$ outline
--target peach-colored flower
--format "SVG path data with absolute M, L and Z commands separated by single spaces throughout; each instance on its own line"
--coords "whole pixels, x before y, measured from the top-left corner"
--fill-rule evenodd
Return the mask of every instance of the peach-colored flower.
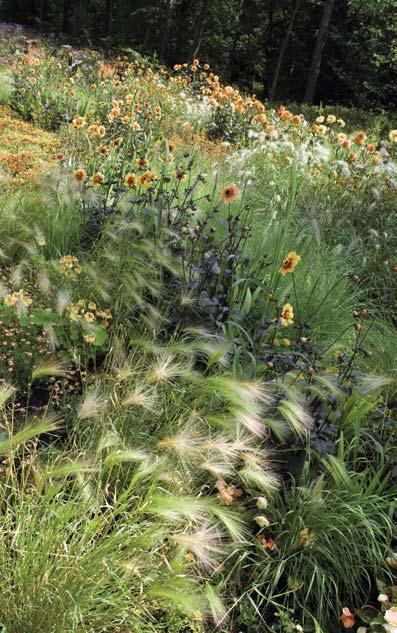
M 287 256 L 284 260 L 279 270 L 279 274 L 280 273 L 283 275 L 294 272 L 295 269 L 299 262 L 301 258 L 296 252 L 289 252 Z
M 105 179 L 103 174 L 99 172 L 98 172 L 92 176 L 92 180 L 93 184 L 101 184 L 103 183 Z
M 351 612 L 349 608 L 345 607 L 344 607 L 342 611 L 341 620 L 343 625 L 345 629 L 349 629 L 354 627 L 355 623 L 355 617 L 353 613 Z
M 132 173 L 129 173 L 125 176 L 124 183 L 125 186 L 130 188 L 135 187 L 136 183 L 136 175 Z
M 82 168 L 80 168 L 76 170 L 74 175 L 76 180 L 79 182 L 83 182 L 87 179 L 87 175 L 86 171 Z
M 389 600 L 388 594 L 382 593 L 378 595 L 377 600 L 380 602 L 388 602 Z
M 393 606 L 384 613 L 384 617 L 386 624 L 384 624 L 384 629 L 389 633 L 397 633 L 397 606 Z
M 224 187 L 221 192 L 221 197 L 224 203 L 230 203 L 237 200 L 239 195 L 239 190 L 236 184 L 232 183 Z
M 259 543 L 263 548 L 274 552 L 278 550 L 278 547 L 275 541 L 271 537 L 267 538 L 262 534 L 257 535 L 257 539 Z
M 286 327 L 294 323 L 293 316 L 294 318 L 293 308 L 291 304 L 288 303 L 283 306 L 281 314 L 281 319 L 282 325 Z
M 366 132 L 361 131 L 357 133 L 354 139 L 355 144 L 360 145 L 364 145 L 365 142 L 367 138 Z
M 156 174 L 154 172 L 146 171 L 141 174 L 139 178 L 139 182 L 142 187 L 149 187 L 156 178 Z

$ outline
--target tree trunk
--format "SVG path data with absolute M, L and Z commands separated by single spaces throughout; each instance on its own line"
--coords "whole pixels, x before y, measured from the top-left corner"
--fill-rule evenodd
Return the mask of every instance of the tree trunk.
M 325 0 L 318 33 L 316 40 L 307 82 L 303 101 L 309 105 L 313 104 L 317 82 L 319 75 L 323 51 L 327 39 L 330 20 L 335 3 L 335 0 Z
M 262 76 L 263 90 L 263 98 L 267 97 L 266 96 L 266 87 L 270 82 L 270 63 L 273 41 L 274 13 L 276 2 L 276 0 L 270 0 L 268 12 L 268 21 L 265 36 L 264 48 L 265 52 L 265 63 L 263 72 Z M 268 96 L 270 93 L 269 89 Z
M 197 56 L 200 48 L 202 35 L 203 33 L 205 20 L 206 18 L 209 6 L 210 0 L 202 0 L 201 7 L 196 26 L 190 53 L 190 60 L 193 61 Z
M 106 37 L 111 38 L 112 32 L 112 28 L 113 6 L 113 0 L 106 0 L 105 13 L 105 33 Z
M 294 9 L 291 16 L 285 36 L 280 49 L 273 77 L 269 95 L 270 102 L 273 102 L 279 78 L 281 68 L 284 58 L 289 42 L 292 32 L 296 17 L 300 6 L 301 0 L 296 0 Z
M 47 13 L 48 5 L 48 1 L 46 0 L 41 0 L 40 3 L 39 16 L 39 20 L 40 26 L 42 29 Z
M 71 27 L 71 22 L 72 4 L 72 0 L 64 0 L 63 2 L 62 25 L 62 32 L 65 33 L 70 33 Z
M 160 45 L 159 56 L 161 61 L 164 61 L 167 49 L 168 42 L 171 25 L 172 7 L 172 0 L 166 0 L 163 31 Z
M 240 35 L 240 24 L 241 20 L 244 10 L 244 0 L 241 0 L 240 2 L 238 11 L 236 13 L 236 18 L 234 28 L 234 32 L 232 41 L 232 45 L 229 52 L 228 67 L 229 81 L 232 82 L 237 81 L 239 73 L 237 71 L 237 45 Z
M 71 32 L 74 37 L 78 37 L 81 32 L 81 0 L 73 0 L 74 7 L 72 20 L 71 25 Z

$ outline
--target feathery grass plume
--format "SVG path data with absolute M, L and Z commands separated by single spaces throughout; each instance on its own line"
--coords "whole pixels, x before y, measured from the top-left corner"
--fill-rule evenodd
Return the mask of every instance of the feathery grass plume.
M 202 449 L 210 452 L 215 451 L 213 452 L 219 453 L 226 458 L 233 460 L 236 458 L 240 450 L 240 445 L 236 445 L 233 439 L 225 435 L 220 435 L 220 434 L 205 440 L 202 444 Z
M 296 388 L 285 383 L 277 382 L 276 386 L 286 396 L 278 401 L 277 411 L 297 435 L 303 436 L 309 429 L 312 422 L 312 418 L 302 402 L 302 395 Z
M 269 406 L 274 401 L 274 397 L 269 387 L 258 381 L 249 382 L 236 380 L 232 378 L 223 376 L 212 376 L 206 379 L 205 386 L 209 386 L 225 400 L 232 405 L 238 410 L 258 413 L 260 405 Z
M 165 448 L 170 449 L 178 453 L 181 457 L 200 454 L 201 447 L 204 440 L 196 434 L 191 426 L 187 425 L 179 431 L 176 435 L 162 439 L 158 444 L 159 448 Z
M 11 284 L 15 287 L 19 287 L 21 285 L 23 277 L 23 273 L 25 265 L 26 265 L 26 261 L 22 260 L 21 262 L 14 267 L 11 271 L 10 276 L 10 280 Z
M 245 411 L 241 411 L 236 408 L 232 410 L 233 414 L 237 423 L 246 429 L 251 433 L 256 436 L 260 436 L 264 434 L 265 428 L 260 417 L 257 415 L 251 414 Z
M 175 360 L 175 355 L 168 353 L 162 355 L 148 371 L 146 378 L 149 383 L 166 382 L 178 377 L 186 373 L 186 369 L 180 363 Z
M 311 383 L 308 387 L 311 394 L 316 395 L 323 399 L 325 391 L 326 392 L 336 397 L 343 395 L 343 393 L 337 383 L 337 380 L 335 376 L 326 375 L 316 372 L 312 377 Z
M 264 448 L 258 449 L 253 448 L 242 453 L 241 457 L 245 465 L 240 469 L 238 474 L 247 485 L 252 485 L 268 492 L 276 490 L 279 484 L 279 479 L 275 473 L 271 470 L 271 463 L 269 455 Z
M 197 562 L 207 568 L 215 568 L 217 563 L 219 562 L 219 558 L 224 556 L 225 552 L 225 548 L 222 544 L 225 542 L 226 534 L 221 532 L 218 526 L 205 523 L 195 531 L 187 531 L 171 534 L 171 540 L 177 544 L 185 550 L 193 554 Z
M 214 587 L 214 586 L 207 582 L 205 585 L 204 594 L 208 605 L 208 609 L 211 617 L 215 623 L 218 628 L 223 622 L 224 624 L 227 614 L 226 607 L 219 594 Z
M 83 399 L 78 408 L 77 413 L 78 419 L 81 420 L 93 418 L 97 417 L 102 414 L 106 405 L 106 400 L 104 396 L 100 393 L 99 388 L 95 388 L 90 391 L 86 392 Z
M 70 291 L 68 290 L 61 290 L 57 292 L 56 299 L 56 309 L 57 313 L 61 316 L 63 315 L 66 308 L 70 302 L 72 296 Z
M 361 393 L 365 394 L 369 394 L 373 392 L 383 388 L 397 385 L 397 381 L 396 378 L 392 377 L 377 375 L 379 376 L 371 375 L 363 375 L 356 378 L 356 383 Z
M 7 286 L 2 282 L 0 282 L 0 299 L 4 299 L 5 297 L 8 293 L 9 292 Z
M 108 429 L 107 432 L 100 436 L 97 443 L 96 447 L 96 451 L 98 454 L 111 448 L 118 447 L 122 448 L 122 442 L 121 438 L 117 432 L 113 428 L 112 430 Z
M 0 407 L 3 407 L 4 405 L 9 399 L 16 391 L 16 389 L 12 386 L 6 383 L 0 386 Z
M 58 459 L 47 466 L 45 470 L 45 475 L 50 478 L 65 478 L 74 475 L 85 473 L 93 473 L 99 471 L 99 466 L 96 464 L 94 459 L 87 457 L 74 459 L 69 457 Z
M 305 410 L 301 403 L 296 400 L 291 400 L 281 399 L 277 407 L 277 410 L 289 424 L 294 432 L 302 436 L 309 428 L 311 421 L 311 417 Z
M 166 604 L 180 612 L 185 613 L 194 619 L 202 620 L 206 605 L 203 593 L 198 587 L 195 587 L 190 579 L 176 576 L 166 583 L 153 584 L 148 588 L 147 593 L 149 597 L 164 601 Z
M 37 276 L 38 284 L 40 289 L 43 294 L 47 294 L 49 292 L 50 286 L 50 280 L 48 276 L 47 271 L 43 268 L 41 268 L 38 272 Z
M 151 496 L 150 500 L 145 508 L 145 512 L 166 518 L 171 521 L 180 522 L 182 518 L 194 523 L 202 523 L 207 519 L 209 512 L 215 508 L 215 504 L 206 498 L 196 498 L 183 495 L 179 496 L 171 494 L 164 494 L 156 493 Z
M 6 454 L 16 448 L 32 439 L 37 437 L 43 434 L 52 432 L 60 428 L 60 419 L 53 415 L 47 414 L 41 418 L 33 421 L 15 434 L 10 436 L 9 439 L 0 441 L 0 454 Z
M 54 327 L 51 323 L 46 325 L 45 329 L 45 333 L 49 347 L 54 353 L 59 347 L 59 341 Z
M 126 398 L 122 402 L 122 406 L 127 407 L 140 407 L 149 411 L 154 412 L 156 411 L 157 400 L 158 400 L 155 392 L 148 389 L 143 385 L 136 385 L 133 391 L 129 393 Z
M 191 344 L 187 343 L 188 347 L 191 347 L 194 351 L 202 354 L 206 357 L 208 366 L 209 368 L 219 364 L 222 367 L 229 367 L 230 361 L 231 346 L 229 342 L 220 336 L 207 331 L 203 329 L 191 327 L 186 329 L 185 331 L 187 335 L 193 335 L 194 339 Z
M 137 449 L 131 450 L 125 449 L 127 450 L 120 450 L 114 451 L 108 454 L 104 460 L 103 465 L 105 468 L 112 465 L 125 463 L 130 462 L 148 462 L 152 456 L 146 451 L 142 449 Z
M 206 460 L 200 464 L 200 469 L 204 470 L 208 472 L 216 478 L 223 477 L 223 478 L 232 477 L 234 470 L 233 465 L 229 463 Z
M 190 496 L 155 493 L 151 497 L 144 509 L 145 513 L 152 514 L 166 519 L 180 525 L 186 521 L 190 524 L 200 525 L 206 523 L 210 517 L 215 517 L 226 531 L 234 542 L 244 542 L 246 534 L 246 527 L 243 519 L 234 512 L 228 508 L 222 507 L 215 501 L 211 498 L 205 497 L 196 498 Z
M 34 238 L 38 246 L 44 246 L 46 243 L 45 237 L 44 233 L 41 228 L 36 225 L 34 228 Z
M 49 359 L 34 367 L 32 371 L 32 382 L 40 378 L 51 376 L 63 376 L 67 375 L 68 371 L 68 366 L 64 361 L 55 359 Z

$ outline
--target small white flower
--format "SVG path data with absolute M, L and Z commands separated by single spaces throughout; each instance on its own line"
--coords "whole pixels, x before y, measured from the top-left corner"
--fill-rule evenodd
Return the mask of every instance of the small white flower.
M 260 515 L 256 517 L 255 518 L 255 522 L 261 527 L 269 527 L 270 523 L 270 522 L 266 516 L 264 515 Z
M 388 602 L 389 600 L 388 594 L 382 593 L 378 595 L 377 600 L 380 602 Z
M 256 504 L 259 509 L 266 509 L 268 505 L 268 501 L 267 501 L 266 497 L 258 497 L 257 502 Z

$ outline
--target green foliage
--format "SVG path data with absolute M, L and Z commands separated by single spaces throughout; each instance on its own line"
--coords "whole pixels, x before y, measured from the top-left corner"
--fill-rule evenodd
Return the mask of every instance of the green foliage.
M 241 566 L 250 572 L 243 598 L 246 605 L 254 603 L 256 617 L 265 622 L 274 609 L 281 604 L 291 609 L 293 614 L 303 613 L 301 624 L 312 625 L 315 619 L 324 631 L 334 627 L 344 604 L 362 604 L 367 599 L 373 578 L 382 573 L 387 574 L 385 559 L 388 553 L 391 524 L 389 517 L 390 500 L 379 494 L 368 493 L 363 483 L 356 487 L 356 475 L 350 475 L 336 460 L 329 464 L 329 475 L 335 479 L 333 484 L 328 477 L 287 489 L 279 499 L 270 506 L 271 528 L 277 548 L 274 552 L 264 549 L 260 540 L 255 553 L 247 554 Z M 344 474 L 342 479 L 337 473 L 340 466 Z
M 41 46 L 4 27 L 10 44 L 1 43 L 3 54 L 24 62 L 11 65 L 13 110 L 55 132 L 60 144 L 42 179 L 1 198 L 0 213 L 1 438 L 0 502 L 0 624 L 5 632 L 106 633 L 149 632 L 196 633 L 217 629 L 280 632 L 337 630 L 342 607 L 353 609 L 357 624 L 368 620 L 363 603 L 373 599 L 378 586 L 395 602 L 392 573 L 395 470 L 395 251 L 395 135 L 382 119 L 366 132 L 359 129 L 360 112 L 345 124 L 330 108 L 306 109 L 306 118 L 283 108 L 265 108 L 260 101 L 223 84 L 197 62 L 168 71 L 132 54 L 116 59 L 90 51 Z M 250 50 L 247 66 L 261 73 L 273 46 L 255 61 L 255 49 L 267 20 L 267 3 L 229 1 L 224 21 L 236 68 Z M 132 15 L 142 29 L 149 14 L 152 22 L 145 47 L 157 47 L 166 3 L 134 4 Z M 171 26 L 185 14 L 187 34 L 201 14 L 199 5 L 171 1 Z M 275 29 L 284 30 L 290 5 L 274 2 Z M 319 2 L 305 5 L 305 18 L 317 25 Z M 218 3 L 209 3 L 209 16 L 221 27 L 223 14 Z M 127 26 L 126 4 L 118 3 L 110 27 L 123 15 Z M 55 1 L 41 6 L 55 24 Z M 208 15 L 196 36 L 207 43 Z M 81 28 L 88 22 L 84 11 L 95 5 L 80 3 Z M 76 31 L 76 16 L 66 15 L 67 29 Z M 381 627 L 386 609 L 377 609 L 374 621 Z M 180 48 L 189 56 L 192 43 L 187 35 Z M 375 133 L 381 129 L 387 140 L 382 147 Z M 15 155 L 6 153 L 5 163 L 15 165 Z M 168 48 L 177 36 L 170 27 Z

